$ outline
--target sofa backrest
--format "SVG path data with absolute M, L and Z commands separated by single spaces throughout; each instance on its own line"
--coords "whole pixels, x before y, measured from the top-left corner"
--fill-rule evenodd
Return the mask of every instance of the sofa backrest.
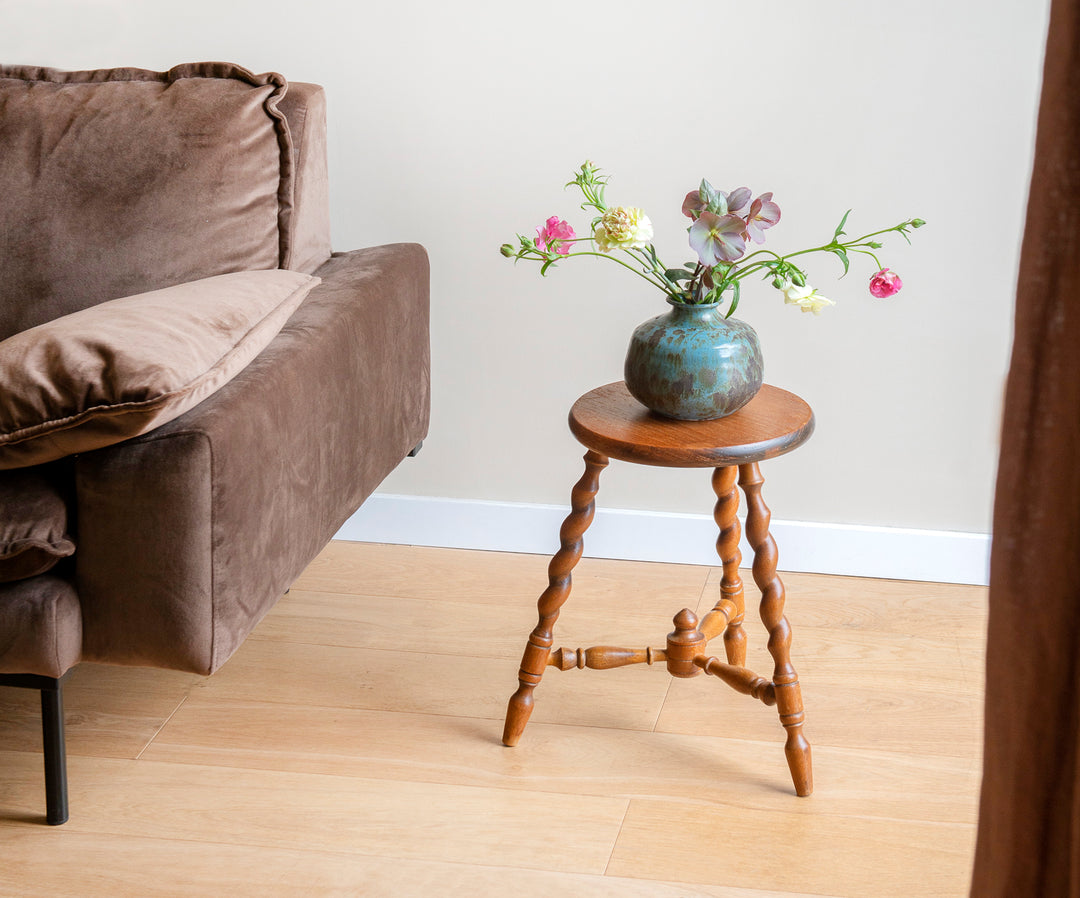
M 65 72 L 44 68 L 0 66 L 0 339 L 63 315 L 104 301 L 229 272 L 284 267 L 311 272 L 329 256 L 325 145 L 325 100 L 320 87 L 300 84 L 291 97 L 286 79 L 274 73 L 258 75 L 228 63 L 197 63 L 159 72 L 135 69 Z
M 288 268 L 310 274 L 327 260 L 331 255 L 327 150 L 326 94 L 322 86 L 301 82 L 290 82 L 286 93 L 277 106 L 285 116 L 293 144 L 294 197 L 288 227 L 290 254 Z

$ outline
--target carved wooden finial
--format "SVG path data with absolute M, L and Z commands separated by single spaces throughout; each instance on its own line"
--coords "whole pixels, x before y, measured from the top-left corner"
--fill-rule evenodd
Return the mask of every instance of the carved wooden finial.
M 671 675 L 682 678 L 687 678 L 699 675 L 701 671 L 693 662 L 694 657 L 704 651 L 706 640 L 703 634 L 697 629 L 698 617 L 689 609 L 685 608 L 676 614 L 673 620 L 675 630 L 667 636 L 667 669 Z
M 698 619 L 695 613 L 688 608 L 684 608 L 676 614 L 673 619 L 673 623 L 676 629 L 676 633 L 687 631 L 695 631 L 698 623 Z

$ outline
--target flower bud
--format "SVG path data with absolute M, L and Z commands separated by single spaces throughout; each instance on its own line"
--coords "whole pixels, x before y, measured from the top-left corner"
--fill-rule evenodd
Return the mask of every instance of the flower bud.
M 793 268 L 791 274 L 791 279 L 794 284 L 800 287 L 806 287 L 806 279 L 804 274 L 800 270 Z
M 516 252 L 514 248 L 511 244 L 503 244 L 500 248 L 500 252 L 504 257 L 511 258 L 515 256 Z
M 913 228 L 920 228 L 927 223 L 923 220 L 918 218 L 913 220 L 911 224 Z

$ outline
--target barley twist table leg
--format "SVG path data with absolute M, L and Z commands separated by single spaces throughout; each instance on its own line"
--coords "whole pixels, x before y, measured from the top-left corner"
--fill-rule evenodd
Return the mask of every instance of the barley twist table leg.
M 714 518 L 720 530 L 717 546 L 717 552 L 723 565 L 723 573 L 721 585 L 721 599 L 728 599 L 733 602 L 736 611 L 729 621 L 724 634 L 725 649 L 729 664 L 741 667 L 745 665 L 747 635 L 743 628 L 745 605 L 743 584 L 738 571 L 742 558 L 739 546 L 741 531 L 737 515 L 739 500 L 737 481 L 738 468 L 732 466 L 715 468 L 712 478 L 712 485 L 717 498 L 714 514 Z
M 747 499 L 746 531 L 748 540 L 754 551 L 753 577 L 762 594 L 760 612 L 762 620 L 769 633 L 768 648 L 775 664 L 773 680 L 780 720 L 787 732 L 785 753 L 798 796 L 809 796 L 813 790 L 810 746 L 803 733 L 804 711 L 797 674 L 790 660 L 791 629 L 784 614 L 785 593 L 783 585 L 776 573 L 778 554 L 775 542 L 769 532 L 771 513 L 761 497 L 762 476 L 756 463 L 740 465 L 739 480 Z
M 586 471 L 572 490 L 571 512 L 562 525 L 560 535 L 561 547 L 548 565 L 549 584 L 538 600 L 538 623 L 530 635 L 519 670 L 519 687 L 510 699 L 504 726 L 503 743 L 508 746 L 516 745 L 519 740 L 531 714 L 534 702 L 533 691 L 539 683 L 547 665 L 553 642 L 553 627 L 571 590 L 571 572 L 580 559 L 583 549 L 583 535 L 592 521 L 595 509 L 594 499 L 599 487 L 599 476 L 609 459 L 590 449 L 585 455 Z

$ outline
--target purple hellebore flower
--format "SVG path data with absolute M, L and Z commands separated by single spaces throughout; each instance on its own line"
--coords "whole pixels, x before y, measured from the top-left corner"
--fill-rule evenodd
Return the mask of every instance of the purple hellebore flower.
M 737 212 L 743 209 L 750 200 L 752 193 L 748 188 L 741 187 L 729 193 L 722 191 L 715 191 L 727 206 L 723 214 Z M 682 205 L 682 213 L 692 219 L 708 208 L 708 204 L 702 195 L 702 188 L 687 193 Z M 708 185 L 710 190 L 712 185 Z
M 684 199 L 682 206 L 682 212 L 686 217 L 695 218 L 697 213 L 704 211 L 706 207 L 706 203 L 701 199 L 699 190 L 695 190 L 688 193 Z
M 761 244 L 765 241 L 764 231 L 778 223 L 781 215 L 779 206 L 772 201 L 773 192 L 768 192 L 761 195 L 752 202 L 747 218 L 745 230 L 747 235 L 756 243 Z
M 746 224 L 739 216 L 731 214 L 720 216 L 706 211 L 701 213 L 689 230 L 689 240 L 691 247 L 697 254 L 702 265 L 711 268 L 721 261 L 732 262 L 740 258 L 745 251 L 745 240 L 743 236 Z
M 752 193 L 747 187 L 740 187 L 728 194 L 726 194 L 721 191 L 721 195 L 725 198 L 728 206 L 728 212 L 732 213 L 736 213 L 743 209 L 750 200 Z

